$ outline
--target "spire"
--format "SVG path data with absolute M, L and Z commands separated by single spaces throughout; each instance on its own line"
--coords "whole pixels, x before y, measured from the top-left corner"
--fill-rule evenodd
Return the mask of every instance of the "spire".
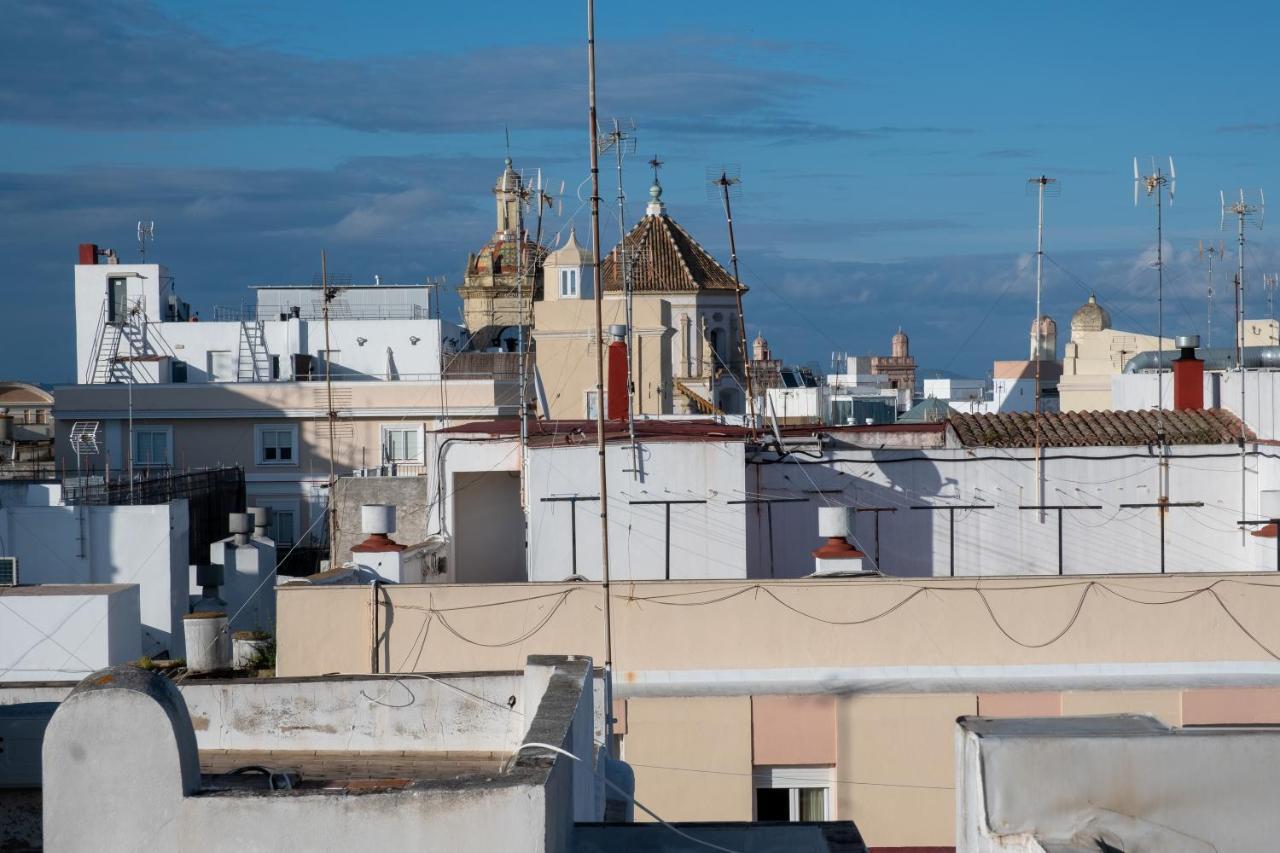
M 650 188 L 650 200 L 646 208 L 646 215 L 665 215 L 665 206 L 662 201 L 662 189 L 659 178 L 659 170 L 664 164 L 656 155 L 648 162 L 653 170 L 653 183 Z

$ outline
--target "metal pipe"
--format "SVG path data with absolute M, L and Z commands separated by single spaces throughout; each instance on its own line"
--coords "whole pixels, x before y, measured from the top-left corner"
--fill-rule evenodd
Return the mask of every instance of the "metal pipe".
M 380 581 L 375 579 L 370 581 L 371 646 L 370 651 L 370 661 L 371 673 L 375 674 L 379 672 L 378 652 L 379 648 L 379 628 L 377 595 Z

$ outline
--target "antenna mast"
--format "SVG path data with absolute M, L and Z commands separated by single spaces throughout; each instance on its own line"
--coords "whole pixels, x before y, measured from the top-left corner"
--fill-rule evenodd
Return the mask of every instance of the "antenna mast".
M 590 156 L 592 250 L 593 258 L 593 298 L 595 311 L 597 448 L 599 469 L 599 513 L 601 533 L 605 650 L 604 676 L 605 694 L 605 749 L 616 758 L 613 742 L 612 630 L 609 552 L 607 470 L 605 448 L 604 363 L 605 344 L 603 331 L 602 284 L 600 277 L 599 158 L 596 86 L 596 68 L 594 0 L 587 0 L 588 78 L 588 136 Z
M 729 239 L 731 263 L 735 285 L 735 295 L 742 363 L 743 388 L 747 398 L 748 428 L 753 441 L 756 433 L 755 399 L 749 362 L 742 295 L 744 290 L 740 280 L 730 196 L 740 193 L 741 178 L 737 168 L 726 166 L 709 171 L 709 183 L 719 188 L 719 194 L 724 205 Z M 732 374 L 732 365 L 728 366 Z
M 614 117 L 612 131 L 599 137 L 599 144 L 601 153 L 613 150 L 615 154 L 617 181 L 618 232 L 619 236 L 617 267 L 620 272 L 624 292 L 627 356 L 627 411 L 629 439 L 631 447 L 633 480 L 639 477 L 639 460 L 635 432 L 634 342 L 633 319 L 633 277 L 625 242 L 626 233 L 625 196 L 623 181 L 623 159 L 626 154 L 634 153 L 636 144 L 634 135 L 635 125 L 633 120 L 628 120 L 625 129 L 618 119 Z
M 154 243 L 155 235 L 155 225 L 154 221 L 143 222 L 138 220 L 137 227 L 137 237 L 139 244 L 142 264 L 146 262 L 146 248 L 148 239 Z
M 327 406 L 329 471 L 328 484 L 328 524 L 330 556 L 329 560 L 330 568 L 335 568 L 336 538 L 338 527 L 335 496 L 335 438 L 337 414 L 334 405 L 331 370 L 332 354 L 330 336 L 330 304 L 337 294 L 337 289 L 329 286 L 327 276 L 327 261 L 325 252 L 322 248 L 321 259 L 322 305 L 325 341 L 325 375 Z
M 1247 484 L 1246 429 L 1245 420 L 1246 404 L 1245 371 L 1243 361 L 1244 350 L 1245 246 L 1245 220 L 1255 219 L 1259 230 L 1263 228 L 1265 213 L 1265 196 L 1262 190 L 1258 190 L 1259 202 L 1255 205 L 1247 201 L 1245 193 L 1242 187 L 1239 191 L 1239 200 L 1228 204 L 1225 200 L 1225 192 L 1220 191 L 1221 216 L 1220 228 L 1225 229 L 1225 217 L 1229 214 L 1237 218 L 1237 271 L 1235 279 L 1236 323 L 1235 341 L 1236 351 L 1236 364 L 1240 386 L 1240 409 L 1238 413 L 1241 431 L 1239 438 L 1241 481 L 1241 518 L 1246 518 Z M 1244 543 L 1245 529 L 1241 526 L 1241 538 Z
M 1043 488 L 1044 484 L 1041 434 L 1042 396 L 1042 384 L 1041 368 L 1045 347 L 1045 336 L 1042 319 L 1042 290 L 1044 219 L 1044 200 L 1048 191 L 1055 195 L 1060 194 L 1060 186 L 1055 178 L 1043 175 L 1028 179 L 1028 184 L 1036 186 L 1038 201 L 1036 267 L 1036 284 L 1035 315 L 1033 326 L 1035 333 L 1034 349 L 1032 356 L 1035 362 L 1035 441 L 1037 506 L 1041 507 L 1039 514 L 1042 523 L 1045 518 Z
M 1267 295 L 1268 311 L 1268 319 L 1275 320 L 1274 303 L 1275 292 L 1278 282 L 1278 278 L 1276 274 L 1263 274 L 1263 285 Z
M 1157 234 L 1156 257 L 1155 265 L 1157 272 L 1157 334 L 1158 350 L 1157 373 L 1157 438 L 1160 449 L 1159 501 L 1163 504 L 1168 502 L 1168 450 L 1164 425 L 1164 390 L 1163 386 L 1164 366 L 1163 301 L 1163 239 L 1162 220 L 1164 187 L 1169 187 L 1169 198 L 1172 205 L 1176 187 L 1176 173 L 1172 156 L 1169 156 L 1169 174 L 1165 175 L 1152 159 L 1152 173 L 1145 176 L 1140 174 L 1137 157 L 1133 157 L 1134 183 L 1134 206 L 1138 204 L 1140 188 L 1145 188 L 1147 196 L 1155 199 Z
M 1221 240 L 1216 248 L 1212 243 L 1206 248 L 1201 240 L 1199 246 L 1199 257 L 1208 259 L 1208 282 L 1206 290 L 1207 306 L 1206 347 L 1212 347 L 1213 297 L 1215 293 L 1213 284 L 1214 280 L 1213 276 L 1214 260 L 1224 258 L 1225 250 Z

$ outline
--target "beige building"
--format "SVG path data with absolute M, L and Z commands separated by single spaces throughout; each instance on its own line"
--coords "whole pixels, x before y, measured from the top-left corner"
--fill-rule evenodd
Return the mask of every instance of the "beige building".
M 745 363 L 737 312 L 737 282 L 666 210 L 660 185 L 654 182 L 644 217 L 601 262 L 605 326 L 626 323 L 624 271 L 632 294 L 634 412 L 642 414 L 737 414 L 746 410 Z M 545 279 L 553 283 L 534 307 L 534 336 L 539 374 L 547 393 L 550 418 L 592 417 L 596 384 L 594 314 L 591 304 L 590 257 L 571 234 L 565 245 L 547 257 Z
M 651 581 L 613 585 L 612 611 L 617 727 L 622 757 L 636 770 L 636 797 L 669 820 L 745 820 L 786 811 L 786 818 L 854 819 L 872 849 L 955 844 L 955 719 L 961 715 L 1046 716 L 1128 712 L 1152 714 L 1168 725 L 1280 724 L 1280 632 L 1271 616 L 1280 597 L 1280 578 L 1270 574 L 1038 577 L 1032 585 L 1024 578 L 834 578 L 781 581 Z M 373 615 L 368 588 L 292 585 L 278 588 L 279 674 L 368 673 L 375 657 L 380 671 L 477 672 L 512 669 L 528 654 L 574 651 L 603 662 L 602 590 L 598 583 L 387 586 Z
M 1161 341 L 1158 337 L 1112 329 L 1110 313 L 1092 296 L 1073 314 L 1070 327 L 1070 340 L 1065 344 L 1061 378 L 1058 382 L 1059 400 L 1062 411 L 1101 411 L 1113 408 L 1111 378 L 1122 373 L 1129 360 L 1137 353 L 1159 349 Z M 1174 350 L 1174 340 L 1167 338 L 1163 342 L 1166 350 Z

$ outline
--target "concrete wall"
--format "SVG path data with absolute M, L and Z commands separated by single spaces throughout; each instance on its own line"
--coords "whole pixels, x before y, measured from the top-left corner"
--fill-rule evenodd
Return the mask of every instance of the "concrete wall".
M 368 504 L 390 504 L 396 506 L 396 530 L 390 537 L 401 544 L 410 545 L 420 543 L 427 538 L 428 509 L 431 499 L 428 479 L 424 477 L 345 477 L 337 480 L 335 503 L 337 507 L 339 532 L 336 551 L 345 559 L 350 556 L 351 547 L 368 537 L 362 531 L 361 506 Z
M 387 786 L 355 796 L 332 796 L 327 790 L 303 789 L 283 798 L 262 791 L 197 797 L 200 781 L 194 722 L 178 689 L 167 679 L 125 667 L 98 674 L 78 685 L 53 715 L 44 740 L 44 849 L 50 851 L 166 849 L 201 851 L 321 849 L 370 845 L 389 848 L 408 844 L 419 850 L 491 849 L 566 852 L 574 820 L 600 820 L 603 808 L 591 771 L 591 661 L 570 661 L 561 665 L 545 664 L 551 671 L 542 690 L 531 693 L 537 709 L 521 720 L 522 740 L 549 743 L 586 757 L 585 765 L 551 753 L 520 753 L 503 774 L 467 774 L 451 781 Z M 512 713 L 503 711 L 496 727 L 488 727 L 490 749 L 509 748 Z M 276 708 L 257 705 L 250 696 L 243 711 L 271 716 Z M 315 718 L 314 728 L 342 711 L 332 706 L 329 715 Z M 446 731 L 461 720 L 433 719 Z M 420 715 L 410 726 L 416 733 L 426 719 Z M 390 727 L 398 723 L 384 711 L 380 715 Z M 156 821 L 137 819 L 143 810 Z
M 0 588 L 0 681 L 60 681 L 77 679 L 101 668 L 138 659 L 142 653 L 139 620 L 139 586 L 119 584 L 80 584 L 34 587 Z
M 24 584 L 52 584 L 117 583 L 138 584 L 142 630 L 142 653 L 153 656 L 165 651 L 176 659 L 185 653 L 180 619 L 188 610 L 189 571 L 188 512 L 185 498 L 161 505 L 115 506 L 12 506 L 0 508 L 0 528 L 7 554 L 19 557 L 19 577 Z
M 959 756 L 959 851 L 974 853 L 1094 847 L 1129 850 L 1246 851 L 1268 849 L 1280 828 L 1280 817 L 1270 805 L 1268 785 L 1280 752 L 1280 738 L 1273 730 L 1169 730 L 1150 718 L 1097 717 L 1060 720 L 991 721 L 980 718 L 960 720 L 956 740 Z

